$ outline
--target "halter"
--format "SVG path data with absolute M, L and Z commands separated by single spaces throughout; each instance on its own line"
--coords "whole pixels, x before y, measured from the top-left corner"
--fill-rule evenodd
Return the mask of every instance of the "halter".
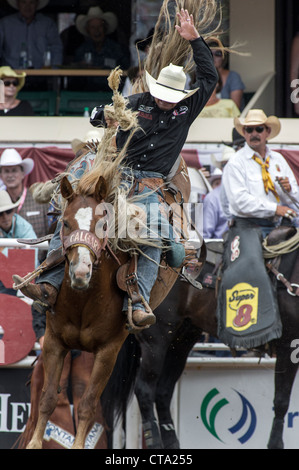
M 63 228 L 61 231 L 61 236 L 63 247 L 63 254 L 65 255 L 67 250 L 72 247 L 72 248 L 77 247 L 86 247 L 93 255 L 97 263 L 99 259 L 103 250 L 105 250 L 107 245 L 108 235 L 104 239 L 102 244 L 100 239 L 94 234 L 86 230 L 78 229 L 74 230 L 69 236 L 63 236 Z

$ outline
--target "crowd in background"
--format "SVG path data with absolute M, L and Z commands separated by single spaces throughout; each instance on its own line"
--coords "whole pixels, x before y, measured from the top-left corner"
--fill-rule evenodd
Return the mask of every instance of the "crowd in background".
M 0 104 L 0 116 L 33 116 L 34 112 L 29 102 L 18 98 L 20 90 L 32 90 L 47 89 L 49 85 L 48 81 L 39 77 L 28 77 L 21 69 L 61 67 L 112 69 L 119 66 L 128 72 L 123 91 L 124 96 L 129 96 L 132 92 L 132 87 L 137 77 L 141 72 L 139 67 L 135 65 L 127 45 L 123 42 L 118 42 L 113 35 L 118 28 L 118 19 L 112 11 L 103 11 L 97 2 L 89 2 L 84 11 L 77 14 L 73 24 L 59 33 L 57 25 L 53 19 L 42 13 L 42 9 L 48 4 L 48 0 L 6 0 L 15 12 L 0 18 L 0 77 L 4 84 L 4 102 Z M 15 149 L 8 149 L 1 155 L 0 166 L 0 175 L 3 185 L 0 195 L 0 237 L 7 238 L 43 236 L 48 233 L 47 208 L 36 204 L 24 183 L 24 178 L 34 167 L 28 159 L 23 160 Z M 221 117 L 234 118 L 239 117 L 245 106 L 244 96 L 245 86 L 243 79 L 239 73 L 229 69 L 228 57 L 217 48 L 217 44 L 210 44 L 216 69 L 218 73 L 218 82 L 208 102 L 201 112 L 199 117 Z M 221 191 L 222 171 L 228 160 L 224 155 L 218 166 L 215 162 L 211 172 L 204 173 L 210 184 L 210 190 L 203 195 L 204 208 L 203 231 L 205 238 L 221 238 L 227 227 L 228 218 L 220 205 Z M 90 91 L 108 90 L 107 77 L 91 77 L 68 79 L 68 88 L 74 90 L 88 89 Z M 149 30 L 147 39 L 137 41 L 137 47 L 144 60 L 150 45 L 153 30 Z M 192 86 L 192 77 L 188 77 L 189 82 Z M 27 231 L 29 224 L 32 230 Z

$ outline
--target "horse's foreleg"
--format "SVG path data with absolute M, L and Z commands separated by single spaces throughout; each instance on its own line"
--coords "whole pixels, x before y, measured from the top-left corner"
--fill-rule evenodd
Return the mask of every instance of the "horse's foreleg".
M 32 438 L 27 447 L 27 449 L 41 449 L 42 447 L 43 437 L 47 422 L 54 410 L 57 404 L 59 383 L 64 363 L 65 355 L 67 351 L 64 350 L 56 344 L 47 345 L 46 338 L 43 350 L 44 378 L 44 384 L 39 406 L 39 414 L 37 424 Z
M 85 445 L 85 440 L 88 432 L 94 421 L 99 400 L 102 393 L 109 379 L 114 367 L 118 353 L 122 345 L 123 339 L 117 343 L 107 345 L 99 350 L 95 355 L 94 363 L 89 382 L 81 399 L 78 406 L 78 426 L 75 440 L 72 449 L 83 449 Z
M 284 449 L 283 436 L 284 419 L 288 409 L 291 395 L 292 388 L 297 371 L 298 365 L 291 361 L 291 356 L 292 350 L 290 345 L 279 345 L 277 348 L 277 358 L 275 370 L 275 385 L 274 408 L 274 415 L 275 415 L 268 444 L 268 449 Z
M 142 332 L 142 341 L 140 345 L 142 352 L 141 356 L 142 358 L 135 386 L 135 393 L 138 403 L 141 415 L 145 442 L 147 449 L 162 449 L 163 447 L 158 424 L 154 409 L 157 384 L 163 367 L 165 351 L 165 347 L 161 348 L 160 344 L 164 342 L 155 337 L 155 341 L 151 336 L 147 339 L 147 332 Z
M 176 384 L 184 370 L 189 353 L 194 345 L 199 339 L 201 331 L 191 324 L 188 324 L 179 331 L 168 350 L 165 358 L 163 370 L 161 374 L 156 393 L 156 407 L 159 420 L 160 431 L 164 449 L 180 449 L 180 444 L 176 432 L 172 417 L 170 408 L 174 390 Z

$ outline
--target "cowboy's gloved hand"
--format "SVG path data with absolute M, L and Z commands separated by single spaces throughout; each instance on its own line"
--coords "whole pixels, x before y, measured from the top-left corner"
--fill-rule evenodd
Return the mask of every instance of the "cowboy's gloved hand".
M 178 25 L 175 26 L 180 35 L 185 39 L 191 41 L 196 39 L 200 36 L 196 29 L 194 25 L 194 21 L 192 13 L 190 16 L 188 10 L 185 10 L 182 8 L 180 13 L 177 13 L 180 22 L 180 26 Z
M 107 124 L 105 120 L 104 111 L 105 105 L 99 105 L 94 108 L 91 113 L 90 122 L 94 127 L 107 127 Z

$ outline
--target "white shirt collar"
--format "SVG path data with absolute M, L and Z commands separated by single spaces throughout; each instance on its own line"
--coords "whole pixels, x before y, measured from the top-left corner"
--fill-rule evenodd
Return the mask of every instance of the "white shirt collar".
M 263 160 L 263 159 L 259 153 L 255 151 L 246 143 L 245 144 L 243 148 L 245 156 L 248 159 L 250 159 L 254 156 L 252 155 L 256 155 Z M 266 147 L 266 159 L 267 157 L 267 156 L 271 156 L 271 151 L 267 144 Z

